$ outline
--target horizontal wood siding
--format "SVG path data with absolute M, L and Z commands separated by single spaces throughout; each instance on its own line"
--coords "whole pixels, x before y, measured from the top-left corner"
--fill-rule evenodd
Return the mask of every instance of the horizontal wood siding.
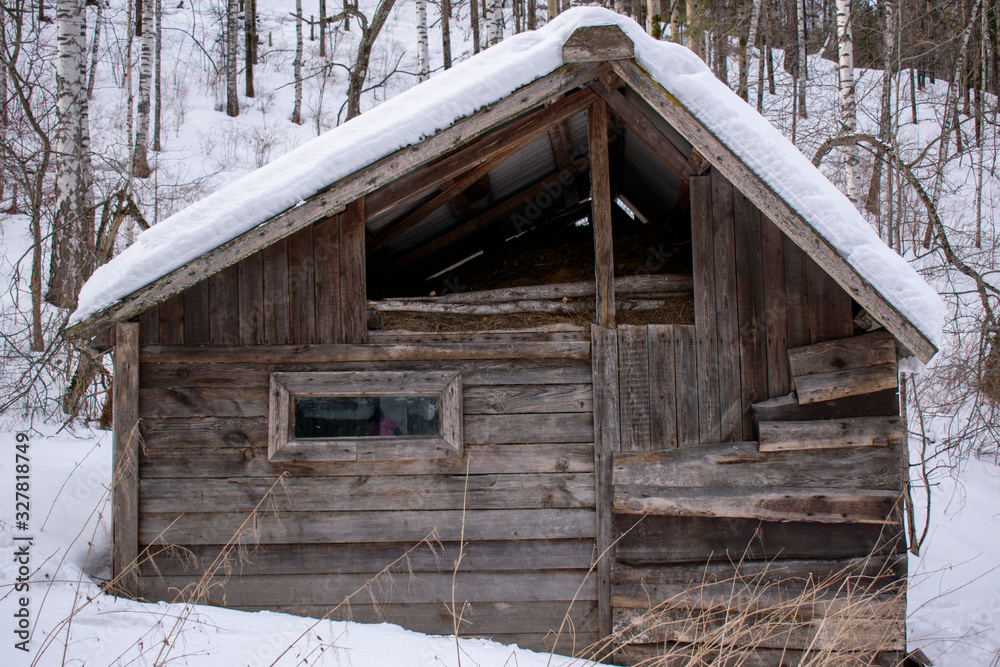
M 141 353 L 139 398 L 145 449 L 140 459 L 138 542 L 155 556 L 141 570 L 145 596 L 171 600 L 173 591 L 197 580 L 229 540 L 258 546 L 227 580 L 207 595 L 208 602 L 246 609 L 274 608 L 307 615 L 323 615 L 356 591 L 357 619 L 395 622 L 422 631 L 451 632 L 451 620 L 440 603 L 451 601 L 452 571 L 464 539 L 455 599 L 472 605 L 475 624 L 463 624 L 461 634 L 530 642 L 536 648 L 552 647 L 544 632 L 557 630 L 568 610 L 579 641 L 597 639 L 597 587 L 588 571 L 595 557 L 596 518 L 593 398 L 588 339 L 556 332 L 524 341 L 498 335 L 479 341 L 454 342 L 433 334 L 408 336 L 405 342 L 310 347 L 258 346 L 244 354 L 241 347 L 145 347 Z M 463 374 L 464 457 L 386 461 L 316 462 L 268 462 L 268 387 L 270 372 L 392 369 L 456 370 Z M 195 560 L 194 565 L 161 548 L 165 543 L 183 545 Z M 273 310 L 260 309 L 263 332 L 274 331 Z M 335 326 L 336 318 L 321 317 L 322 327 Z M 349 617 L 349 612 L 339 608 L 332 617 Z M 259 274 L 274 277 L 266 262 Z

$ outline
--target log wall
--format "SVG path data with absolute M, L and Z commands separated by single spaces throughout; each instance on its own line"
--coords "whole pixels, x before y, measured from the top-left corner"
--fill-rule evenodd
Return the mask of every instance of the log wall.
M 597 587 L 587 573 L 595 554 L 594 434 L 589 331 L 565 331 L 548 334 L 486 334 L 482 336 L 388 335 L 362 346 L 141 347 L 139 405 L 145 453 L 139 458 L 138 548 L 158 552 L 162 544 L 181 545 L 195 557 L 196 565 L 162 551 L 141 568 L 143 593 L 152 599 L 173 599 L 176 590 L 195 584 L 235 534 L 239 542 L 258 545 L 243 558 L 231 553 L 232 575 L 219 574 L 200 599 L 242 609 L 275 609 L 298 614 L 364 621 L 388 621 L 430 633 L 452 633 L 455 620 L 450 609 L 454 589 L 460 632 L 548 651 L 566 614 L 572 622 L 559 639 L 559 651 L 571 652 L 597 639 Z M 377 462 L 278 463 L 267 460 L 267 387 L 271 371 L 387 369 L 461 370 L 463 378 L 465 457 Z M 265 495 L 253 521 L 246 519 Z

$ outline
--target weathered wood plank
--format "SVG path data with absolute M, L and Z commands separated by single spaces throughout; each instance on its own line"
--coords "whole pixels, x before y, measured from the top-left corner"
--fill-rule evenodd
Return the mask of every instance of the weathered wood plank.
M 733 441 L 742 439 L 743 423 L 738 306 L 738 288 L 735 249 L 734 206 L 734 190 L 732 185 L 717 169 L 711 172 L 712 188 L 712 244 L 714 255 L 716 321 L 718 333 L 718 377 L 721 431 L 719 441 Z
M 618 327 L 618 352 L 620 427 L 620 451 L 647 451 L 651 450 L 650 437 L 650 387 L 647 330 L 644 325 L 623 325 Z
M 186 345 L 202 345 L 211 343 L 211 334 L 210 313 L 211 309 L 209 289 L 209 282 L 207 279 L 193 285 L 182 293 L 183 305 L 183 340 Z
M 240 342 L 245 345 L 262 345 L 266 342 L 264 316 L 264 291 L 263 254 L 258 252 L 242 260 L 237 264 L 238 270 L 238 303 Z
M 615 556 L 613 538 L 611 505 L 613 494 L 611 469 L 614 453 L 620 450 L 621 440 L 620 431 L 618 349 L 618 339 L 615 330 L 594 324 L 592 328 L 592 348 L 594 407 L 594 440 L 596 521 L 597 575 L 596 580 L 599 605 L 599 627 L 602 636 L 608 636 L 611 630 L 612 616 L 610 597 L 610 572 Z
M 288 239 L 281 239 L 262 250 L 264 302 L 264 330 L 266 343 L 270 345 L 282 345 L 291 343 L 290 328 L 290 308 L 288 256 Z
M 451 603 L 453 582 L 455 599 L 460 602 L 543 602 L 571 600 L 588 573 L 584 570 L 567 570 L 531 571 L 509 572 L 466 572 L 453 580 L 451 573 L 423 573 L 419 576 L 396 582 L 387 576 L 374 582 L 353 599 L 362 604 L 388 604 Z M 289 604 L 335 605 L 365 586 L 370 573 L 344 574 L 331 573 L 323 575 L 277 575 L 263 574 L 233 577 L 209 589 L 208 602 L 229 606 L 263 606 Z M 181 588 L 191 580 L 183 577 L 143 578 L 152 595 L 173 599 L 169 594 L 169 588 Z M 593 600 L 593 593 L 585 585 L 579 600 Z
M 579 443 L 592 441 L 594 437 L 594 418 L 592 413 L 586 412 L 572 413 L 517 414 L 466 415 L 464 419 L 465 444 L 544 443 Z
M 591 473 L 560 473 L 555 474 L 530 474 L 442 475 L 305 477 L 293 476 L 271 495 L 277 509 L 299 511 L 418 510 L 471 509 L 594 508 L 594 479 Z M 275 480 L 267 478 L 250 479 L 228 478 L 179 478 L 175 479 L 142 479 L 139 488 L 139 508 L 142 513 L 169 512 L 251 511 L 268 492 Z
M 695 325 L 674 325 L 674 351 L 676 368 L 675 375 L 675 387 L 677 394 L 677 436 L 679 445 L 691 445 L 699 442 L 700 407 L 698 393 L 700 385 L 698 373 L 699 363 L 696 330 Z
M 812 306 L 809 313 L 811 342 L 815 343 L 852 336 L 854 327 L 853 322 L 853 311 L 851 299 L 821 267 L 815 261 L 809 260 L 807 265 L 809 301 Z M 815 307 L 820 303 L 822 307 Z
M 767 341 L 765 314 L 762 237 L 759 213 L 743 194 L 736 192 L 734 198 L 734 225 L 736 236 L 735 246 L 736 260 L 739 356 L 742 394 L 740 404 L 742 419 L 742 439 L 752 439 L 754 435 L 754 424 L 749 405 L 768 398 Z
M 139 317 L 140 329 L 139 340 L 140 346 L 160 345 L 159 330 L 159 305 L 155 305 L 142 312 Z
M 267 417 L 267 390 L 262 387 L 187 387 L 138 389 L 143 417 Z
M 372 330 L 368 332 L 369 342 L 376 344 L 395 344 L 419 341 L 430 343 L 447 342 L 543 341 L 578 340 L 589 340 L 589 325 L 585 326 L 568 323 L 559 323 L 519 329 L 504 329 L 479 331 L 475 330 L 431 332 L 407 330 Z
M 417 542 L 426 538 L 446 541 L 494 539 L 541 539 L 594 538 L 595 517 L 593 509 L 531 509 L 527 510 L 470 510 L 400 511 L 321 512 L 282 511 L 276 514 L 262 513 L 258 515 L 259 538 L 244 532 L 235 538 L 242 524 L 245 531 L 249 531 L 246 512 L 176 513 L 145 513 L 139 518 L 139 542 L 146 544 L 159 543 L 192 544 L 224 544 L 233 538 L 242 543 L 274 544 L 278 543 Z
M 898 386 L 898 371 L 895 363 L 876 366 L 793 377 L 796 393 L 800 404 L 808 404 L 834 400 L 841 398 L 894 389 Z
M 624 485 L 615 483 L 613 511 L 622 514 L 639 514 L 706 517 L 728 517 L 780 521 L 803 521 L 823 523 L 885 524 L 893 522 L 888 518 L 900 497 L 898 491 L 827 488 L 766 487 L 758 488 L 658 487 L 647 485 Z
M 650 438 L 650 449 L 661 449 L 677 446 L 677 406 L 675 382 L 674 333 L 673 325 L 648 325 L 647 341 L 649 376 Z
M 718 442 L 722 440 L 719 365 L 719 349 L 716 296 L 715 254 L 714 250 L 712 185 L 710 176 L 691 177 L 692 238 L 695 288 L 695 329 L 697 340 L 697 387 L 699 431 L 699 442 Z
M 801 421 L 876 416 L 899 416 L 899 402 L 896 390 L 891 389 L 858 396 L 845 397 L 834 400 L 801 405 L 795 392 L 750 406 L 757 422 L 770 421 Z
M 898 417 L 861 417 L 841 420 L 824 420 L 793 422 L 760 422 L 760 451 L 775 451 L 853 447 L 882 447 L 899 445 L 903 439 L 904 426 Z
M 812 306 L 809 301 L 808 266 L 809 258 L 788 236 L 781 236 L 784 243 L 783 252 L 785 260 L 785 319 L 788 347 L 792 348 L 810 344 L 812 340 L 809 334 L 809 310 Z
M 486 132 L 530 111 L 548 100 L 586 84 L 600 73 L 595 64 L 584 63 L 566 65 L 442 130 L 421 142 L 417 147 L 407 146 L 338 181 L 309 199 L 305 204 L 293 207 L 273 218 L 269 224 L 258 226 L 133 293 L 66 331 L 73 338 L 91 335 L 116 322 L 129 318 L 205 277 L 214 270 L 234 263 L 260 249 L 338 210 L 350 202 L 448 153 L 456 158 L 449 168 L 461 171 L 479 160 L 470 160 L 470 154 L 455 156 L 456 150 L 471 143 Z M 506 137 L 502 130 L 476 145 L 476 149 L 487 149 L 495 142 L 502 142 Z M 444 169 L 444 175 L 439 171 L 431 181 L 432 186 L 449 176 Z M 524 125 L 530 125 L 534 119 L 528 116 Z M 389 201 L 398 201 L 390 196 Z
M 553 358 L 589 360 L 590 341 L 531 341 L 510 343 L 498 342 L 491 345 L 458 343 L 378 345 L 344 345 L 328 346 L 296 345 L 253 348 L 238 346 L 166 347 L 146 347 L 141 350 L 140 363 L 202 363 L 206 362 L 295 364 L 345 362 L 407 361 L 414 360 L 442 361 L 459 360 L 463 361 L 500 359 L 513 360 Z
M 159 306 L 159 338 L 162 345 L 180 346 L 184 345 L 183 308 L 183 294 L 178 294 L 162 302 Z
M 616 546 L 618 561 L 632 564 L 686 562 L 745 562 L 751 560 L 864 557 L 869 554 L 902 553 L 906 547 L 900 531 L 876 524 L 812 524 L 804 522 L 772 522 L 753 519 L 616 515 L 614 519 L 616 534 L 624 534 Z
M 209 317 L 211 325 L 211 344 L 216 345 L 240 345 L 240 339 L 238 265 L 233 264 L 208 277 L 209 291 L 209 298 L 211 305 Z
M 289 300 L 290 322 L 290 339 L 293 344 L 303 345 L 317 343 L 316 328 L 315 277 L 314 270 L 314 227 L 311 225 L 299 230 L 288 238 Z
M 706 444 L 695 448 L 678 448 L 639 454 L 620 454 L 615 457 L 613 474 L 615 485 L 647 485 L 653 487 L 695 487 L 752 489 L 770 487 L 824 488 L 900 490 L 901 485 L 898 447 L 846 448 L 833 451 L 794 451 L 760 452 L 754 442 Z
M 341 216 L 340 243 L 340 262 L 341 342 L 358 344 L 367 342 L 367 317 L 365 305 L 367 296 L 366 279 L 365 202 L 364 198 L 359 198 L 348 204 L 345 211 Z
M 339 214 L 313 224 L 312 253 L 308 260 L 314 262 L 315 286 L 315 312 L 316 342 L 323 344 L 340 343 L 344 342 L 342 331 L 343 317 L 340 313 L 344 306 L 341 299 L 340 234 L 342 215 Z M 302 289 L 306 289 L 307 283 L 303 282 Z
M 767 351 L 767 377 L 769 397 L 784 395 L 790 388 L 790 378 L 787 356 L 787 335 L 784 249 L 783 235 L 773 223 L 757 211 L 756 213 L 760 220 L 764 292 L 764 322 Z
M 250 574 L 273 574 L 374 573 L 387 568 L 393 573 L 452 572 L 459 553 L 459 542 L 438 542 L 431 544 L 423 543 L 413 550 L 413 543 L 286 544 L 259 545 L 236 562 L 235 572 Z M 462 556 L 459 572 L 570 569 L 588 569 L 594 557 L 594 540 L 585 538 L 553 540 L 475 541 L 462 543 Z M 141 572 L 144 576 L 201 575 L 219 556 L 221 546 L 216 545 L 190 545 L 185 556 L 153 550 L 153 560 L 142 564 Z M 400 557 L 408 552 L 406 559 L 400 562 Z
M 593 392 L 591 384 L 559 384 L 557 385 L 496 385 L 472 386 L 463 389 L 463 414 L 498 414 L 568 412 L 593 412 Z
M 817 233 L 788 202 L 783 199 L 717 137 L 674 97 L 665 93 L 664 89 L 633 60 L 617 60 L 610 63 L 614 71 L 667 120 L 743 193 L 801 247 L 806 249 L 843 288 L 849 295 L 866 309 L 922 360 L 927 361 L 937 350 L 930 340 L 900 313 L 897 308 L 856 272 L 831 244 Z
M 605 25 L 603 26 L 585 26 L 576 29 L 567 39 L 562 48 L 563 62 L 567 63 L 576 62 L 596 62 L 620 59 L 628 59 L 634 57 L 634 45 L 627 35 L 617 25 Z
M 268 386 L 270 372 L 280 371 L 392 370 L 401 368 L 399 361 L 369 362 L 331 362 L 275 363 L 268 357 L 268 348 L 260 347 L 260 363 L 247 362 L 143 363 L 139 386 L 146 388 L 212 386 Z M 494 385 L 589 384 L 591 380 L 591 366 L 589 358 L 560 359 L 556 358 L 535 359 L 426 361 L 422 360 L 406 360 L 405 367 L 412 370 L 454 370 L 463 372 L 463 386 Z M 411 344 L 412 339 L 398 344 Z M 586 342 L 589 349 L 589 338 Z
M 139 323 L 118 323 L 115 327 L 116 344 L 113 355 L 114 379 L 112 391 L 113 410 L 112 503 L 112 575 L 115 579 L 113 587 L 134 595 L 137 591 L 137 573 L 134 567 L 138 553 L 138 462 L 140 442 L 138 423 L 139 418 L 138 374 Z
M 591 212 L 594 235 L 596 286 L 596 322 L 603 327 L 615 327 L 614 263 L 611 220 L 612 207 L 608 145 L 608 117 L 607 106 L 603 100 L 596 100 L 588 110 L 588 130 L 591 182 Z
M 887 332 L 881 331 L 862 335 L 828 341 L 788 350 L 788 362 L 792 376 L 801 376 L 896 363 L 895 339 Z

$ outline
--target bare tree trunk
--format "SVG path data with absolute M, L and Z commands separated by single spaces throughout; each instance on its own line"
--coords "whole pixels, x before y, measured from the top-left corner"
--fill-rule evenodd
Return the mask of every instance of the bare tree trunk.
M 526 14 L 527 30 L 535 30 L 537 26 L 537 0 L 526 0 Z M 448 0 L 443 0 L 443 2 L 448 2 Z
M 806 42 L 806 18 L 803 5 L 795 3 L 797 19 L 796 23 L 797 31 L 797 45 L 798 49 L 797 66 L 797 76 L 798 84 L 797 88 L 798 98 L 798 114 L 803 118 L 807 118 L 806 100 L 807 96 L 806 92 L 808 75 L 807 67 Z
M 226 30 L 226 82 L 227 104 L 227 115 L 234 118 L 240 114 L 237 88 L 237 72 L 238 36 L 239 26 L 238 22 L 239 0 L 228 0 L 226 14 L 227 23 Z
M 648 34 L 658 37 L 660 32 L 658 20 L 659 18 L 659 14 L 658 10 L 659 0 L 646 0 L 646 29 Z
M 487 47 L 497 44 L 501 39 L 501 5 L 499 0 L 486 0 L 484 17 L 486 23 L 487 33 L 486 37 L 487 41 Z
M 99 1 L 97 4 L 95 21 L 94 34 L 91 50 L 91 61 L 87 87 L 87 99 L 92 101 L 95 82 L 95 77 L 99 56 L 100 34 L 103 28 L 103 6 Z M 6 95 L 2 98 L 6 101 Z
M 302 90 L 303 90 L 302 75 L 303 42 L 302 23 L 303 19 L 302 10 L 302 0 L 296 0 L 296 24 L 295 28 L 296 40 L 296 44 L 295 57 L 293 62 L 294 90 L 294 104 L 291 121 L 296 124 L 301 124 Z
M 680 0 L 671 0 L 670 14 L 671 36 L 671 40 L 675 43 L 681 43 L 679 13 L 679 6 Z
M 135 122 L 134 116 L 135 105 L 133 79 L 132 54 L 134 19 L 133 10 L 135 5 L 131 2 L 127 2 L 127 22 L 128 27 L 126 37 L 124 70 L 123 83 L 125 88 L 126 104 L 126 135 L 128 139 L 128 158 L 126 191 L 130 188 L 134 172 Z M 126 226 L 125 233 L 125 239 L 126 247 L 132 244 L 134 237 L 134 223 L 130 220 Z
M 881 98 L 881 105 L 878 138 L 883 141 L 888 141 L 891 129 L 892 80 L 894 73 L 895 29 L 896 23 L 892 0 L 883 0 L 880 4 L 883 14 L 883 51 L 883 72 Z M 879 212 L 881 193 L 881 176 L 884 159 L 880 154 L 875 157 L 872 177 L 865 205 L 865 209 L 870 213 L 875 214 Z
M 479 11 L 478 6 L 479 0 L 469 0 L 470 10 L 470 18 L 473 40 L 473 54 L 479 54 L 481 42 L 480 34 Z M 553 1 L 558 2 L 558 0 L 550 0 L 550 21 L 553 15 L 551 12 L 551 4 Z
M 441 0 L 441 17 L 443 57 L 445 70 L 450 69 L 452 65 L 452 61 L 450 31 L 451 5 L 450 0 Z M 534 26 L 529 19 L 529 26 L 532 30 Z
M 417 58 L 418 82 L 426 81 L 429 77 L 429 52 L 427 22 L 426 0 L 416 0 L 416 20 L 417 42 Z
M 840 120 L 840 131 L 842 135 L 853 135 L 856 131 L 856 107 L 853 62 L 852 13 L 851 0 L 837 0 L 837 17 L 839 68 L 839 84 L 841 109 Z M 857 206 L 858 200 L 856 178 L 856 172 L 858 161 L 856 145 L 852 144 L 843 148 L 845 181 L 847 197 Z
M 56 73 L 57 95 L 57 122 L 54 145 L 56 153 L 55 214 L 52 237 L 52 250 L 49 282 L 46 300 L 59 308 L 74 308 L 81 287 L 88 274 L 88 262 L 93 244 L 93 223 L 87 224 L 85 173 L 83 164 L 85 109 L 87 102 L 83 77 L 86 48 L 86 30 L 84 0 L 60 0 L 56 9 L 57 33 L 57 56 Z
M 148 162 L 148 155 L 153 66 L 153 54 L 155 38 L 153 27 L 153 0 L 140 0 L 139 8 L 141 15 L 137 17 L 137 33 L 140 37 L 139 76 L 138 89 L 137 126 L 133 162 L 133 175 L 138 178 L 147 178 L 152 174 Z
M 161 146 L 162 106 L 161 102 L 162 40 L 162 0 L 155 0 L 155 54 L 154 77 L 154 103 L 155 107 L 152 145 L 153 151 L 161 151 Z
M 254 74 L 254 67 L 257 62 L 257 44 L 258 38 L 256 16 L 256 0 L 244 0 L 244 4 L 245 68 L 245 95 L 250 98 L 255 97 Z M 321 10 L 321 20 L 324 14 Z M 321 27 L 321 35 L 323 31 Z
M 388 17 L 393 7 L 395 0 L 381 0 L 370 24 L 362 23 L 362 38 L 359 45 L 356 59 L 350 73 L 347 95 L 347 118 L 350 119 L 361 114 L 360 99 L 367 73 L 372 48 Z M 359 12 L 358 16 L 360 21 L 363 16 Z
M 686 0 L 686 19 L 687 47 L 704 60 L 706 55 L 704 45 L 704 0 Z
M 318 20 L 319 24 L 319 36 L 320 40 L 319 51 L 319 56 L 322 58 L 326 58 L 326 4 L 325 0 L 319 0 L 319 16 Z

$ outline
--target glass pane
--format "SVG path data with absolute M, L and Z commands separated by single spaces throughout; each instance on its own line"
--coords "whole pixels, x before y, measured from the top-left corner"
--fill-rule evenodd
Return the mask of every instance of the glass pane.
M 438 436 L 440 431 L 440 400 L 438 396 L 366 396 L 350 397 L 339 396 L 335 397 L 300 397 L 294 399 L 294 435 L 295 439 L 320 438 L 353 438 L 407 436 Z

